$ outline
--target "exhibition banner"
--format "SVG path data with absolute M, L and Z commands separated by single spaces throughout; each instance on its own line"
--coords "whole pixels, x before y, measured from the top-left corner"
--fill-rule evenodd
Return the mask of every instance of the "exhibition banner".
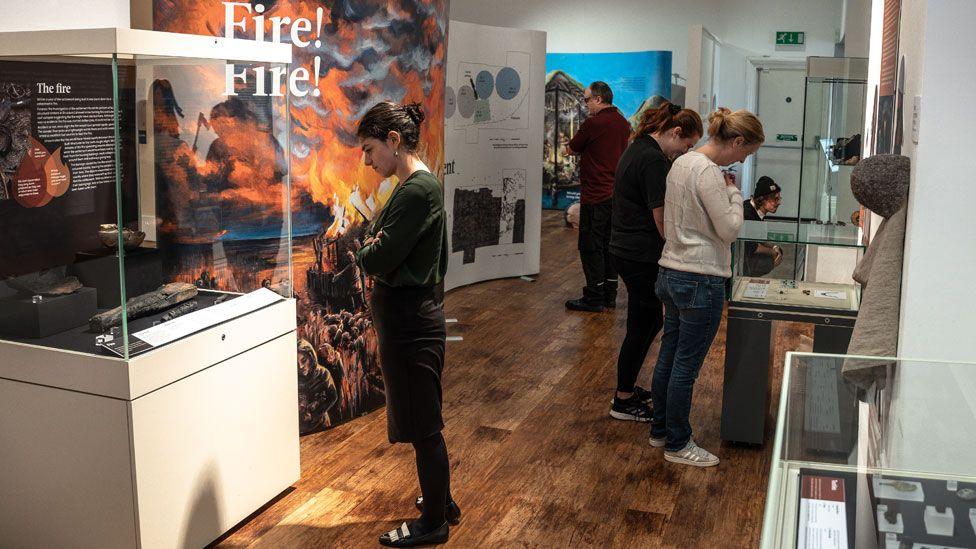
M 367 220 L 381 209 L 397 181 L 384 180 L 364 164 L 355 133 L 358 120 L 375 102 L 422 102 L 426 115 L 421 138 L 420 156 L 440 177 L 444 162 L 443 122 L 448 0 L 377 0 L 354 2 L 319 0 L 275 0 L 239 2 L 212 0 L 154 0 L 154 30 L 292 43 L 294 59 L 288 75 L 238 66 L 219 67 L 222 74 L 183 75 L 180 86 L 172 85 L 181 67 L 167 67 L 172 102 L 181 106 L 177 139 L 190 144 L 192 163 L 182 154 L 174 155 L 169 164 L 176 176 L 157 181 L 157 187 L 181 185 L 186 165 L 208 174 L 208 197 L 216 201 L 217 227 L 223 247 L 185 252 L 193 261 L 182 261 L 170 277 L 198 282 L 202 275 L 217 289 L 245 291 L 276 282 L 272 277 L 247 275 L 268 262 L 268 244 L 278 238 L 280 212 L 271 203 L 281 200 L 279 159 L 250 155 L 248 140 L 275 139 L 275 147 L 290 159 L 294 289 L 298 303 L 300 431 L 307 434 L 359 416 L 384 404 L 384 391 L 378 367 L 377 343 L 366 301 L 368 282 L 352 260 L 357 238 L 363 234 Z M 266 122 L 268 105 L 260 97 L 288 93 L 290 101 L 288 140 Z M 171 208 L 159 223 L 160 239 L 171 237 L 187 251 L 194 243 L 178 236 L 189 232 L 177 208 Z M 212 92 L 197 92 L 200 86 L 220 87 L 226 96 L 222 105 L 186 107 Z M 207 144 L 218 140 L 220 130 L 234 135 L 212 154 Z M 230 123 L 215 131 L 212 122 L 214 114 Z M 235 90 L 248 90 L 248 100 L 235 101 Z M 166 154 L 157 143 L 157 156 Z
M 541 218 L 543 121 L 546 36 L 544 32 L 494 27 L 451 21 L 452 38 L 448 51 L 445 115 L 445 140 L 446 162 L 444 178 L 450 249 L 449 266 L 445 284 L 447 289 L 484 280 L 533 274 L 539 272 Z
M 579 199 L 579 176 L 578 157 L 564 154 L 564 148 L 586 118 L 587 112 L 583 99 L 584 90 L 594 81 L 605 81 L 613 91 L 614 103 L 634 127 L 645 109 L 657 106 L 662 100 L 671 98 L 672 51 L 643 51 L 619 53 L 551 53 L 547 55 L 544 155 L 544 191 L 542 201 L 543 209 L 564 209 Z
M 111 63 L 59 63 L 39 61 L 0 61 L 0 234 L 0 280 L 74 262 L 77 253 L 104 248 L 98 234 L 99 224 L 118 223 L 114 126 L 113 76 Z M 135 204 L 135 141 L 133 135 L 123 135 L 120 145 L 121 185 L 123 196 L 123 223 L 136 221 Z M 122 123 L 133 120 L 133 70 L 123 66 L 118 72 L 120 103 L 119 115 Z

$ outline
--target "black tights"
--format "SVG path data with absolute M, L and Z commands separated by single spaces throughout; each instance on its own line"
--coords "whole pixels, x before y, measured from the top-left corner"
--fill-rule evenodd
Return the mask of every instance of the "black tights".
M 416 453 L 416 462 L 419 481 L 423 498 L 423 511 L 419 521 L 421 530 L 426 532 L 438 528 L 446 521 L 445 512 L 447 503 L 453 500 L 450 493 L 450 468 L 446 444 L 443 435 L 439 432 L 420 441 L 412 443 Z
M 655 285 L 658 273 L 658 264 L 654 262 L 637 262 L 613 256 L 614 265 L 623 280 L 628 292 L 626 335 L 619 351 L 617 370 L 617 392 L 632 392 L 648 351 L 655 337 L 663 326 L 663 306 L 655 293 Z

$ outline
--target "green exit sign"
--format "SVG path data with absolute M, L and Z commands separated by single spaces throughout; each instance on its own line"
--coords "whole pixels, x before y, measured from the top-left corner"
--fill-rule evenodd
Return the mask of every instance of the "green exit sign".
M 777 31 L 775 45 L 803 45 L 805 42 L 805 32 L 781 31 Z
M 779 141 L 785 141 L 794 142 L 798 141 L 798 136 L 794 134 L 777 134 L 776 138 L 778 142 Z

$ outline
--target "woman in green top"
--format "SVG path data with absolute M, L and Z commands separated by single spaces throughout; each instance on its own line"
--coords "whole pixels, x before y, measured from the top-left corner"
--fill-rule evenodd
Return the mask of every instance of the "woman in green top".
M 448 521 L 456 525 L 460 518 L 460 511 L 450 495 L 450 465 L 443 435 L 441 376 L 444 363 L 446 333 L 443 306 L 439 291 L 447 266 L 446 217 L 440 183 L 416 154 L 424 114 L 418 104 L 402 106 L 384 101 L 372 107 L 359 122 L 357 133 L 362 145 L 365 163 L 385 178 L 396 176 L 399 183 L 384 208 L 369 228 L 362 248 L 355 254 L 359 267 L 374 280 L 369 303 L 379 342 L 380 361 L 387 401 L 388 436 L 391 443 L 408 442 L 413 444 L 422 496 L 416 501 L 422 517 L 380 536 L 380 544 L 396 548 L 445 543 L 449 535 Z

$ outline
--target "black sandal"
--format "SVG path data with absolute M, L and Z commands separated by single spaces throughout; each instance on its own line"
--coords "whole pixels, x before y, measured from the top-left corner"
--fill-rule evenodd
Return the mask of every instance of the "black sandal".
M 459 524 L 461 519 L 461 510 L 455 501 L 451 501 L 446 505 L 445 515 L 446 519 L 450 525 L 455 526 Z M 419 496 L 415 501 L 415 507 L 423 514 L 423 496 Z
M 391 547 L 413 547 L 429 545 L 436 545 L 446 543 L 449 538 L 449 527 L 447 521 L 438 528 L 424 534 L 418 535 L 410 531 L 408 523 L 404 522 L 401 526 L 380 536 L 379 543 L 384 546 Z

